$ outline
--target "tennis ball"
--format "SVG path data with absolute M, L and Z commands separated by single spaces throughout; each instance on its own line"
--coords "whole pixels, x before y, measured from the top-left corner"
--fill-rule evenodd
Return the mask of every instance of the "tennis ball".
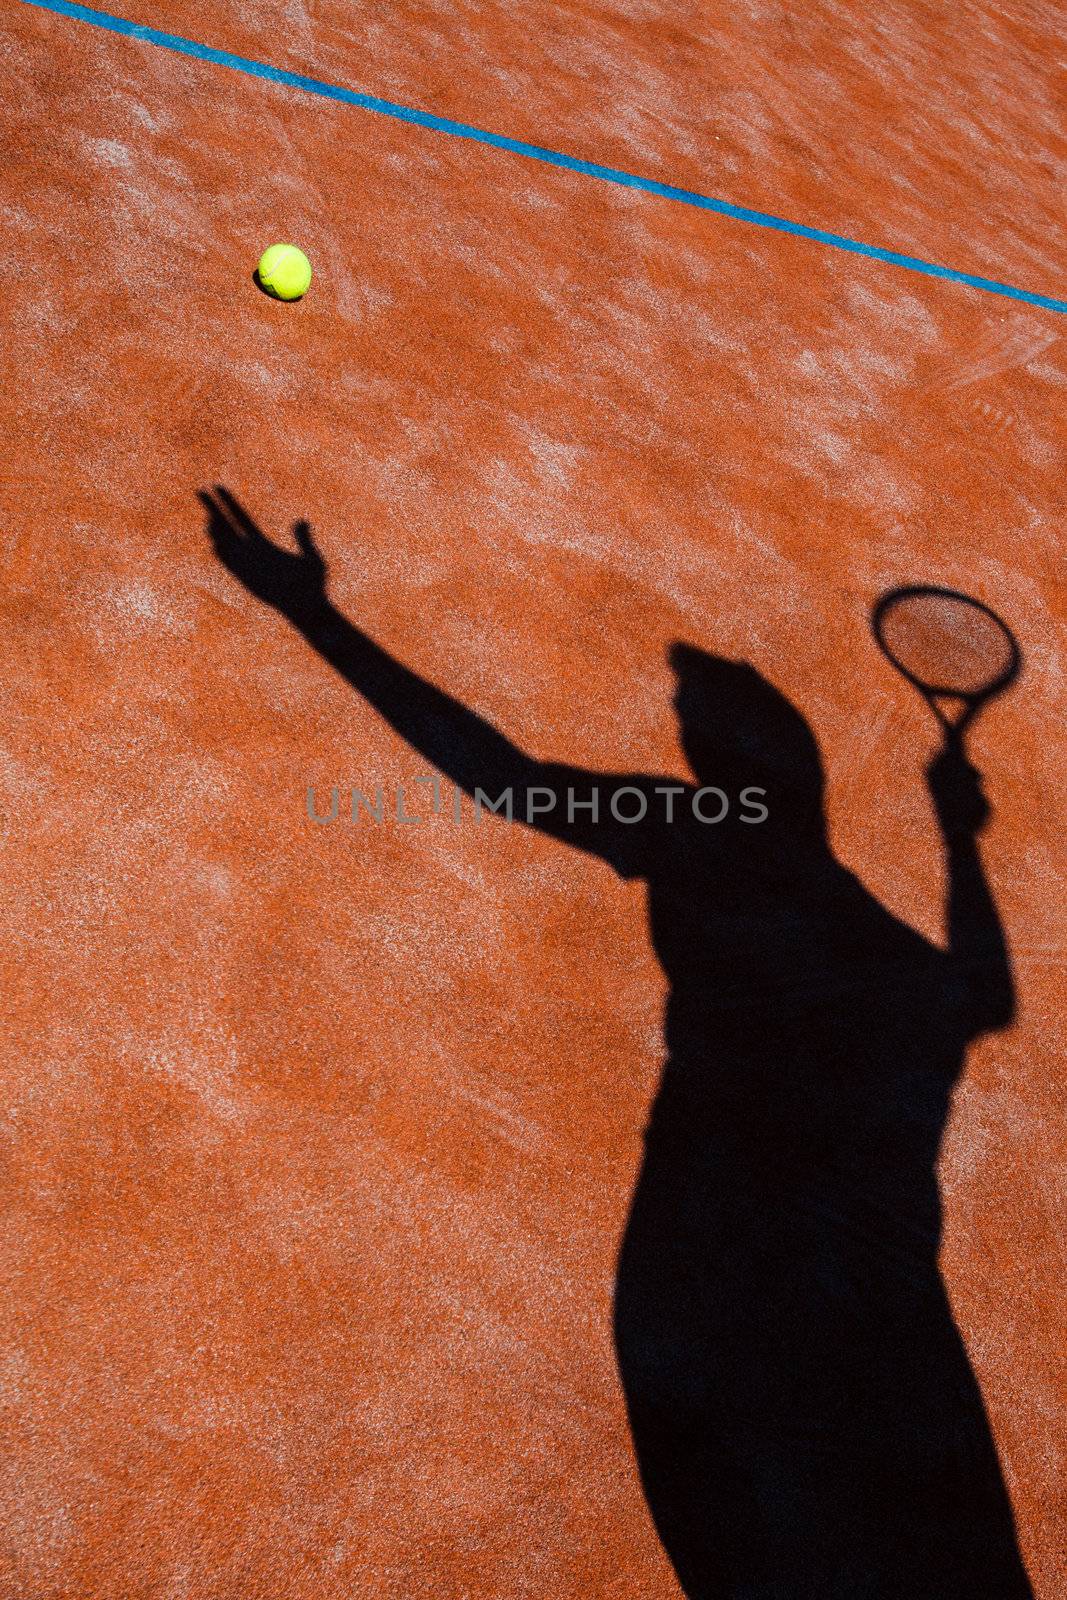
M 305 254 L 298 247 L 285 243 L 277 243 L 266 249 L 258 260 L 257 275 L 259 284 L 268 294 L 283 300 L 293 300 L 302 297 L 310 286 L 312 274 L 311 264 Z

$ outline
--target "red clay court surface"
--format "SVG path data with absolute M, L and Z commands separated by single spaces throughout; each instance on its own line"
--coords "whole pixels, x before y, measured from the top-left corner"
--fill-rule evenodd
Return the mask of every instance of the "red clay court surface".
M 683 1594 L 643 1495 L 611 1333 L 616 1265 L 663 1060 L 664 975 L 649 936 L 643 884 L 503 819 L 317 826 L 306 818 L 306 789 L 411 785 L 427 762 L 214 555 L 197 492 L 221 483 L 278 542 L 306 517 L 328 562 L 333 603 L 391 653 L 541 758 L 615 771 L 684 774 L 667 652 L 675 640 L 751 664 L 804 714 L 823 752 L 832 851 L 897 919 L 941 942 L 946 869 L 922 769 L 938 743 L 931 714 L 872 645 L 869 606 L 894 583 L 935 582 L 979 596 L 1010 622 L 1026 657 L 1019 684 L 981 717 L 969 744 L 994 810 L 981 847 L 1014 964 L 1016 1020 L 971 1048 L 941 1149 L 942 1275 L 986 1408 L 1034 1596 L 1067 1594 L 1063 1045 L 1063 542 L 1067 353 L 1064 314 L 794 238 L 305 94 L 17 2 L 0 8 L 6 437 L 0 544 L 7 639 L 0 752 L 4 1002 L 3 1600 L 669 1599 Z M 589 5 L 129 0 L 132 20 L 294 71 L 1053 297 L 1064 296 L 1062 14 L 1054 4 Z M 278 238 L 301 244 L 317 276 L 300 305 L 272 303 L 250 281 L 259 250 Z

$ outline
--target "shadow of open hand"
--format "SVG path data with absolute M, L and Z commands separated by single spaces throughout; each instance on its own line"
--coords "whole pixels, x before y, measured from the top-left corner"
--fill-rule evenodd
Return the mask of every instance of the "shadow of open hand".
M 208 532 L 217 555 L 230 572 L 257 598 L 293 618 L 305 615 L 322 605 L 325 599 L 326 563 L 314 544 L 309 523 L 302 520 L 294 524 L 294 535 L 300 554 L 288 551 L 271 542 L 234 497 L 223 487 L 217 485 L 213 492 L 201 491 L 199 497 L 208 514 Z

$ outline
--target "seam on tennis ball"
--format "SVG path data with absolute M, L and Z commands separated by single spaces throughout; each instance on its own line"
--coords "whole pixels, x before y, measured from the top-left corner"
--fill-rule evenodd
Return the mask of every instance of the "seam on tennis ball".
M 284 253 L 279 259 L 278 265 L 280 266 L 284 263 L 288 263 L 292 262 L 301 254 L 295 246 L 289 244 L 284 247 Z

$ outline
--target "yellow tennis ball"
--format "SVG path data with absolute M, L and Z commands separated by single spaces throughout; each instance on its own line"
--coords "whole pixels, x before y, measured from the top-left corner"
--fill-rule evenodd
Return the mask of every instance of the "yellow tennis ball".
M 268 294 L 283 300 L 292 300 L 300 298 L 308 291 L 312 278 L 312 268 L 306 255 L 296 246 L 286 243 L 277 243 L 265 250 L 258 261 L 257 274 L 260 285 Z

